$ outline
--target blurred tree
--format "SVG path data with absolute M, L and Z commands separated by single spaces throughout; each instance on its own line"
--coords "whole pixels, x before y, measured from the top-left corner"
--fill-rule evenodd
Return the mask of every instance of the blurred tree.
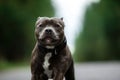
M 29 58 L 31 54 L 31 53 L 34 43 L 34 25 L 36 20 L 38 16 L 52 16 L 54 15 L 54 11 L 51 4 L 50 0 L 16 0 L 12 1 L 8 0 L 0 0 L 0 58 L 5 59 L 9 61 L 15 61 L 22 60 L 26 57 L 25 56 L 27 57 L 29 53 Z
M 104 60 L 120 60 L 120 1 L 118 0 L 101 0 L 100 3 L 96 4 L 93 4 L 92 7 L 89 7 L 86 12 L 84 24 L 83 31 L 81 32 L 76 40 L 76 48 L 74 56 L 76 61 L 87 61 Z

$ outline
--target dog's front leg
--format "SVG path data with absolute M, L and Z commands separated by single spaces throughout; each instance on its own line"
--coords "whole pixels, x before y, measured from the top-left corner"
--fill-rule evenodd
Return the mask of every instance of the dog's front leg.
M 38 75 L 32 75 L 32 76 L 31 80 L 40 80 L 40 76 Z
M 40 64 L 40 63 L 34 61 L 36 60 L 32 60 L 31 65 L 31 70 L 32 76 L 31 80 L 46 80 L 48 79 L 44 79 L 44 74 L 42 74 L 43 70 Z M 37 63 L 39 64 L 36 64 Z
M 32 75 L 31 80 L 44 80 L 42 79 L 41 78 L 41 77 L 39 73 L 38 72 L 39 70 L 35 68 L 30 71 L 32 71 Z
M 54 77 L 53 80 L 63 80 L 64 76 L 62 72 L 57 72 Z
M 54 68 L 54 70 L 53 70 L 54 72 L 53 73 L 54 73 L 54 77 L 53 77 L 53 80 L 63 80 L 64 77 L 64 71 L 62 69 L 59 69 L 58 67 L 57 68 Z M 62 68 L 60 67 L 60 68 Z

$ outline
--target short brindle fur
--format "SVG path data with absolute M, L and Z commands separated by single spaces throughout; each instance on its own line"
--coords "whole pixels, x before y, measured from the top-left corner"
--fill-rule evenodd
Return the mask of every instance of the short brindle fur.
M 31 70 L 32 76 L 31 80 L 46 80 L 50 79 L 57 80 L 63 80 L 64 76 L 65 78 L 65 80 L 75 80 L 74 77 L 74 68 L 73 61 L 69 48 L 68 49 L 66 38 L 64 34 L 64 23 L 62 18 L 53 18 L 43 17 L 39 17 L 36 23 L 35 33 L 37 41 L 35 46 L 32 52 L 31 65 Z M 48 76 L 45 72 L 45 70 L 43 66 L 45 61 L 45 57 L 47 53 L 51 53 L 51 56 L 48 62 L 49 62 L 50 66 L 49 64 L 48 69 L 52 71 L 51 77 Z M 51 31 L 54 29 L 56 31 Z M 51 27 L 52 28 L 47 28 L 47 27 Z M 47 47 L 48 45 L 49 47 L 49 48 Z

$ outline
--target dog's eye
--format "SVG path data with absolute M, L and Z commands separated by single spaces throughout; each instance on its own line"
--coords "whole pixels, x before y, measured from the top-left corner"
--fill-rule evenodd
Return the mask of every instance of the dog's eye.
M 60 27 L 60 25 L 59 24 L 55 24 L 55 27 Z
M 39 27 L 43 27 L 42 23 L 41 25 L 40 23 Z

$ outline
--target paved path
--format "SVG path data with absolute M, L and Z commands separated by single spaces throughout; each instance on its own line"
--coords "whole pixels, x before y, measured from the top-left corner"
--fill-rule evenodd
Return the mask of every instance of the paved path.
M 105 62 L 103 63 L 98 62 L 94 63 L 86 63 L 76 64 L 75 67 L 75 72 L 76 80 L 120 80 L 120 62 Z M 31 77 L 30 73 L 30 69 L 28 68 L 18 68 L 14 69 L 5 71 L 0 71 L 0 80 L 30 80 L 30 75 Z

